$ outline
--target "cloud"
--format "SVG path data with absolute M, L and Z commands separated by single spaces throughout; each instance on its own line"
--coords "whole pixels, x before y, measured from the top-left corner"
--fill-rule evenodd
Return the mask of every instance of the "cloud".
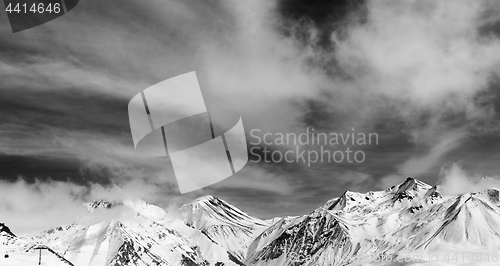
M 21 54 L 6 52 L 2 53 L 1 75 L 8 97 L 4 98 L 9 110 L 0 113 L 8 122 L 0 126 L 0 151 L 5 156 L 40 157 L 65 164 L 68 160 L 77 161 L 78 172 L 68 175 L 68 181 L 88 186 L 95 183 L 105 186 L 117 185 L 123 189 L 137 183 L 155 186 L 164 193 L 163 198 L 153 197 L 152 202 L 187 201 L 195 196 L 176 197 L 177 184 L 168 158 L 144 157 L 135 153 L 128 127 L 127 104 L 132 97 L 149 86 L 170 77 L 196 70 L 208 107 L 229 108 L 241 112 L 246 130 L 258 127 L 265 130 L 281 132 L 296 131 L 295 125 L 303 111 L 294 105 L 294 101 L 313 96 L 319 91 L 318 81 L 322 80 L 321 70 L 308 67 L 304 58 L 309 52 L 296 47 L 296 42 L 280 34 L 274 27 L 280 22 L 275 2 L 265 1 L 242 2 L 238 1 L 176 3 L 160 1 L 153 1 L 143 5 L 129 0 L 124 6 L 129 6 L 114 12 L 111 6 L 104 6 L 96 13 L 92 4 L 81 3 L 69 16 L 40 27 L 33 31 L 27 31 L 5 41 L 7 45 L 26 52 Z M 257 165 L 248 165 L 243 175 L 235 176 L 213 187 L 216 194 L 226 191 L 246 190 L 283 196 L 293 193 L 294 185 L 286 172 L 269 171 Z M 22 97 L 18 94 L 19 87 L 25 91 Z M 51 176 L 50 172 L 34 174 Z
M 277 195 L 291 195 L 294 190 L 294 186 L 285 176 L 267 171 L 263 168 L 257 167 L 253 165 L 249 165 L 239 174 L 234 176 L 214 185 L 214 188 L 221 190 L 229 190 L 234 189 L 254 191 L 261 191 L 265 193 L 271 193 Z
M 352 84 L 366 93 L 385 98 L 382 105 L 393 106 L 406 125 L 406 131 L 417 144 L 428 142 L 438 133 L 443 137 L 459 128 L 475 132 L 478 121 L 493 120 L 491 104 L 478 104 L 477 99 L 478 95 L 489 90 L 491 81 L 498 72 L 500 64 L 500 40 L 492 36 L 481 36 L 479 29 L 483 24 L 486 12 L 491 9 L 498 9 L 499 4 L 491 1 L 409 1 L 386 1 L 367 2 L 367 23 L 356 23 L 348 27 L 344 38 L 337 34 L 332 36 L 336 49 L 335 56 L 342 68 L 352 79 Z M 380 104 L 374 102 L 368 109 L 379 108 Z M 500 19 L 498 15 L 488 15 L 489 19 Z
M 493 35 L 484 36 L 479 30 L 486 23 L 499 20 L 500 16 L 488 11 L 500 8 L 499 3 L 492 1 L 416 1 L 408 0 L 395 2 L 391 1 L 371 1 L 367 2 L 365 19 L 351 21 L 346 28 L 335 32 L 331 35 L 335 50 L 333 59 L 347 78 L 338 75 L 333 78 L 341 81 L 330 89 L 338 99 L 355 99 L 339 106 L 351 105 L 360 110 L 362 123 L 369 125 L 371 121 L 381 120 L 387 123 L 394 119 L 402 121 L 402 131 L 412 143 L 403 153 L 406 158 L 404 163 L 392 162 L 399 164 L 396 172 L 386 176 L 382 181 L 382 186 L 401 182 L 405 176 L 418 176 L 426 173 L 434 167 L 444 163 L 449 152 L 458 148 L 468 140 L 468 136 L 480 130 L 490 131 L 494 129 L 489 122 L 486 127 L 482 125 L 484 121 L 494 121 L 495 117 L 491 99 L 484 103 L 479 102 L 482 94 L 489 94 L 491 83 L 499 73 L 500 59 L 500 39 Z M 380 111 L 385 109 L 394 116 L 389 116 Z M 318 56 L 328 57 L 324 53 Z
M 456 130 L 458 131 L 447 132 L 444 134 L 438 134 L 437 137 L 426 137 L 423 139 L 430 142 L 426 144 L 427 150 L 424 154 L 412 156 L 403 163 L 398 166 L 397 172 L 389 175 L 382 178 L 379 187 L 383 189 L 401 183 L 408 177 L 419 178 L 421 175 L 430 174 L 430 170 L 435 167 L 444 164 L 443 159 L 446 154 L 459 147 L 464 141 L 466 137 L 466 131 L 462 130 Z
M 336 56 L 345 71 L 373 91 L 397 100 L 409 103 L 408 107 L 425 108 L 435 111 L 443 110 L 461 111 L 465 108 L 473 115 L 476 107 L 471 100 L 476 93 L 488 88 L 488 81 L 497 70 L 500 62 L 500 49 L 498 38 L 484 37 L 479 34 L 479 27 L 484 23 L 482 18 L 487 10 L 499 6 L 491 1 L 416 1 L 406 0 L 395 3 L 391 1 L 367 2 L 368 13 L 366 23 L 350 25 L 347 30 L 345 39 L 337 35 L 332 36 L 337 49 Z
M 1 220 L 5 223 L 15 232 L 22 232 L 43 230 L 63 224 L 68 224 L 74 222 L 77 216 L 81 214 L 85 211 L 84 205 L 79 203 L 78 199 L 82 197 L 88 192 L 86 188 L 74 184 L 63 182 L 58 182 L 44 183 L 40 182 L 30 185 L 21 180 L 15 183 L 8 183 L 1 180 L 0 187 L 0 206 Z
M 302 113 L 294 104 L 295 101 L 310 98 L 318 94 L 321 89 L 320 84 L 325 80 L 321 70 L 308 66 L 306 61 L 311 52 L 300 48 L 295 40 L 283 36 L 276 28 L 281 22 L 276 1 L 259 1 L 247 2 L 223 1 L 224 5 L 235 18 L 233 27 L 221 33 L 221 37 L 212 39 L 202 47 L 202 57 L 205 68 L 204 73 L 206 78 L 207 92 L 205 99 L 209 108 L 223 107 L 239 111 L 243 116 L 247 132 L 254 128 L 272 132 L 295 132 L 300 129 L 294 128 Z
M 35 232 L 66 224 L 74 223 L 78 218 L 83 217 L 87 214 L 87 210 L 84 204 L 94 200 L 121 201 L 125 199 L 134 199 L 139 198 L 151 202 L 163 203 L 166 207 L 169 203 L 165 200 L 162 189 L 154 184 L 144 182 L 143 180 L 132 180 L 120 188 L 116 187 L 105 187 L 98 184 L 80 185 L 69 182 L 57 181 L 50 180 L 42 182 L 37 180 L 33 183 L 28 183 L 21 178 L 15 182 L 0 181 L 0 222 L 7 224 L 15 233 L 24 233 Z
M 460 164 L 455 163 L 443 167 L 440 174 L 439 189 L 440 193 L 447 195 L 458 195 L 468 193 L 484 191 L 484 190 L 494 188 L 500 189 L 500 181 L 498 176 L 488 177 L 482 176 L 478 174 L 471 175 L 467 173 L 462 169 Z
M 410 135 L 433 128 L 437 125 L 452 127 L 457 124 L 470 126 L 479 120 L 492 119 L 491 101 L 486 104 L 480 104 L 477 97 L 482 93 L 488 92 L 492 81 L 499 73 L 500 59 L 500 39 L 494 35 L 483 35 L 479 29 L 490 21 L 498 21 L 500 16 L 488 10 L 498 10 L 500 4 L 493 1 L 418 1 L 406 0 L 395 3 L 391 1 L 367 1 L 365 18 L 349 20 L 345 26 L 331 33 L 332 48 L 322 50 L 316 47 L 313 57 L 318 66 L 332 71 L 332 82 L 328 89 L 334 97 L 326 99 L 341 108 L 351 108 L 363 114 L 365 123 L 380 117 L 380 111 L 386 108 L 396 112 L 406 125 Z M 308 40 L 313 48 L 320 40 Z

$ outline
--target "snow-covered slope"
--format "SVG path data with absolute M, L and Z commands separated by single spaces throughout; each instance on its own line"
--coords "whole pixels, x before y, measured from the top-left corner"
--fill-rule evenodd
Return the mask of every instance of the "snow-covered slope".
M 253 239 L 270 226 L 270 222 L 258 219 L 250 216 L 244 212 L 222 200 L 211 196 L 205 196 L 181 207 L 181 210 L 184 221 L 187 225 L 198 230 L 215 244 L 222 247 L 230 253 L 233 261 L 239 264 L 244 260 L 249 246 Z
M 263 220 L 253 217 L 224 201 L 211 196 L 205 196 L 181 207 L 181 217 L 176 217 L 159 207 L 140 200 L 128 200 L 120 202 L 95 201 L 87 204 L 88 214 L 80 217 L 73 224 L 61 226 L 30 236 L 16 236 L 5 224 L 0 224 L 0 265 L 36 265 L 41 257 L 42 265 L 109 266 L 123 265 L 222 266 L 277 266 L 396 265 L 472 265 L 476 266 L 491 265 L 498 266 L 500 249 L 500 191 L 494 188 L 479 192 L 452 196 L 441 195 L 439 187 L 433 187 L 409 177 L 404 183 L 382 191 L 360 193 L 348 191 L 306 215 Z

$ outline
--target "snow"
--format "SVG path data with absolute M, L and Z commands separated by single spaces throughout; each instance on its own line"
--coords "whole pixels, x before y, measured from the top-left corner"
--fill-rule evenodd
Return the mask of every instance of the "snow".
M 347 265 L 384 265 L 377 262 L 377 258 L 387 256 L 394 258 L 405 258 L 416 254 L 427 255 L 436 250 L 454 250 L 457 254 L 472 251 L 481 254 L 500 249 L 500 219 L 499 192 L 495 189 L 453 197 L 444 197 L 440 195 L 438 187 L 432 187 L 418 180 L 409 178 L 403 183 L 385 190 L 365 193 L 346 191 L 342 196 L 331 200 L 310 214 L 274 224 L 251 244 L 246 261 L 247 265 Z M 441 262 L 416 262 L 392 265 L 429 265 Z M 489 265 L 482 263 L 470 265 Z
M 224 201 L 211 196 L 205 196 L 181 207 L 182 216 L 186 224 L 198 230 L 216 244 L 221 247 L 232 255 L 241 263 L 245 257 L 249 246 L 253 239 L 270 226 L 271 222 L 252 217 L 235 207 Z
M 404 183 L 385 190 L 362 193 L 347 191 L 342 195 L 327 202 L 309 214 L 264 220 L 253 217 L 224 201 L 212 196 L 202 197 L 181 207 L 181 217 L 177 217 L 161 208 L 138 199 L 131 199 L 118 202 L 96 201 L 87 204 L 88 213 L 78 218 L 73 224 L 63 225 L 29 236 L 17 236 L 5 225 L 0 223 L 0 265 L 38 265 L 39 251 L 41 247 L 42 265 L 107 266 L 124 265 L 145 265 L 265 266 L 305 265 L 309 266 L 366 265 L 380 266 L 385 265 L 472 265 L 477 266 L 498 265 L 499 261 L 493 261 L 495 253 L 500 251 L 500 191 L 493 189 L 455 196 L 441 196 L 439 187 L 433 187 L 409 177 Z M 380 262 L 379 258 L 392 258 L 391 262 Z M 450 261 L 450 254 L 463 260 Z

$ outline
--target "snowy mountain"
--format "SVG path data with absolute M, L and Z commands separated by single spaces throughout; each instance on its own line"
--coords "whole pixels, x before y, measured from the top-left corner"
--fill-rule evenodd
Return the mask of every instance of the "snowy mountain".
M 222 200 L 209 196 L 205 196 L 181 207 L 181 210 L 184 221 L 187 225 L 198 230 L 213 242 L 228 251 L 231 256 L 233 261 L 239 264 L 244 260 L 249 246 L 254 238 L 270 226 L 270 223 L 250 216 L 242 211 Z
M 428 264 L 433 265 L 498 265 L 496 252 L 500 249 L 500 206 L 499 191 L 495 189 L 452 197 L 440 196 L 439 189 L 409 177 L 405 182 L 384 191 L 370 192 L 364 194 L 347 191 L 341 197 L 330 200 L 323 206 L 309 214 L 276 224 L 265 231 L 251 246 L 245 264 L 251 265 L 385 265 L 379 263 L 382 259 L 388 259 L 395 264 L 388 265 L 409 265 L 437 259 L 441 262 L 447 262 L 451 264 Z M 480 254 L 482 261 L 478 262 L 477 257 L 471 260 L 466 260 L 464 254 L 470 257 L 471 253 Z M 451 263 L 450 254 L 463 257 Z M 440 257 L 434 253 L 440 251 Z M 397 263 L 405 260 L 406 264 Z
M 262 220 L 251 216 L 222 200 L 211 196 L 205 196 L 181 207 L 181 218 L 169 213 L 159 207 L 137 199 L 118 202 L 96 201 L 87 204 L 88 213 L 80 217 L 73 224 L 61 226 L 31 236 L 16 236 L 5 224 L 0 224 L 0 252 L 4 254 L 0 259 L 0 265 L 34 265 L 41 261 L 43 265 L 107 266 L 124 265 L 155 265 L 190 266 L 197 265 L 216 266 L 267 265 L 271 266 L 298 265 L 317 266 L 358 265 L 498 265 L 498 252 L 500 248 L 500 191 L 494 189 L 453 196 L 441 195 L 439 187 L 433 187 L 409 177 L 404 183 L 382 191 L 360 193 L 348 191 L 306 215 L 267 220 Z
M 79 219 L 76 223 L 51 229 L 33 236 L 22 238 L 10 245 L 15 253 L 21 253 L 18 251 L 32 251 L 40 247 L 67 261 L 67 265 L 170 265 L 210 265 L 200 255 L 197 249 L 190 246 L 188 242 L 176 231 L 166 227 L 162 222 L 167 215 L 163 209 L 140 201 L 129 201 L 114 203 L 99 201 L 88 204 L 89 214 Z M 11 262 L 20 259 L 29 260 L 18 254 L 13 254 L 5 261 Z M 55 256 L 42 256 L 42 260 L 47 259 L 51 260 Z M 15 263 L 11 265 L 23 265 Z

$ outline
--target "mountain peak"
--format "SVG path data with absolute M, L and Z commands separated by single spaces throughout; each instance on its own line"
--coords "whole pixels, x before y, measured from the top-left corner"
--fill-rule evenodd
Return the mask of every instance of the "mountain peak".
M 240 262 L 244 259 L 252 240 L 260 234 L 264 230 L 268 228 L 271 224 L 260 219 L 251 216 L 221 199 L 209 195 L 197 199 L 190 203 L 186 204 L 181 207 L 181 214 L 185 224 L 200 231 L 213 242 L 226 249 L 230 255 L 234 257 L 234 261 L 239 265 L 244 265 Z
M 194 200 L 193 202 L 202 201 L 212 201 L 216 199 L 214 196 L 210 195 L 206 195 L 201 197 L 200 197 Z
M 451 246 L 495 250 L 500 249 L 500 190 L 490 189 L 458 195 L 439 194 L 439 186 L 432 186 L 410 177 L 400 184 L 386 190 L 361 193 L 347 190 L 340 197 L 330 200 L 323 206 L 306 215 L 265 221 L 251 216 L 223 200 L 211 195 L 204 196 L 180 207 L 184 224 L 158 206 L 138 199 L 114 200 L 96 200 L 86 204 L 89 211 L 81 220 L 67 226 L 59 226 L 30 237 L 16 237 L 5 224 L 0 223 L 0 245 L 4 245 L 13 250 L 23 251 L 10 258 L 14 265 L 28 265 L 16 262 L 26 259 L 22 255 L 36 263 L 38 253 L 26 249 L 34 245 L 47 247 L 56 257 L 43 256 L 46 263 L 57 263 L 62 257 L 79 265 L 168 265 L 167 261 L 179 262 L 175 266 L 199 265 L 212 266 L 236 266 L 241 265 L 262 266 L 309 265 L 308 260 L 315 261 L 314 265 L 346 265 L 353 259 L 364 255 L 377 257 L 381 254 L 398 254 L 402 249 L 406 252 L 431 250 L 437 245 L 447 244 Z
M 391 187 L 388 191 L 394 194 L 393 198 L 396 200 L 400 200 L 405 199 L 412 200 L 415 198 L 421 198 L 425 196 L 428 192 L 433 187 L 419 180 L 409 177 L 404 181 L 404 182 L 397 186 Z
M 12 233 L 12 232 L 9 227 L 7 227 L 4 223 L 0 223 L 0 235 L 6 235 L 12 237 L 16 237 L 16 235 Z
M 166 210 L 158 206 L 149 203 L 139 198 L 129 199 L 112 201 L 104 200 L 95 200 L 86 204 L 89 213 L 98 213 L 111 211 L 115 213 L 119 213 L 123 214 L 132 212 L 135 215 L 141 215 L 150 219 L 157 221 L 166 221 L 171 218 Z M 84 220 L 90 218 L 85 216 L 79 220 Z M 120 218 L 111 214 L 114 219 Z

